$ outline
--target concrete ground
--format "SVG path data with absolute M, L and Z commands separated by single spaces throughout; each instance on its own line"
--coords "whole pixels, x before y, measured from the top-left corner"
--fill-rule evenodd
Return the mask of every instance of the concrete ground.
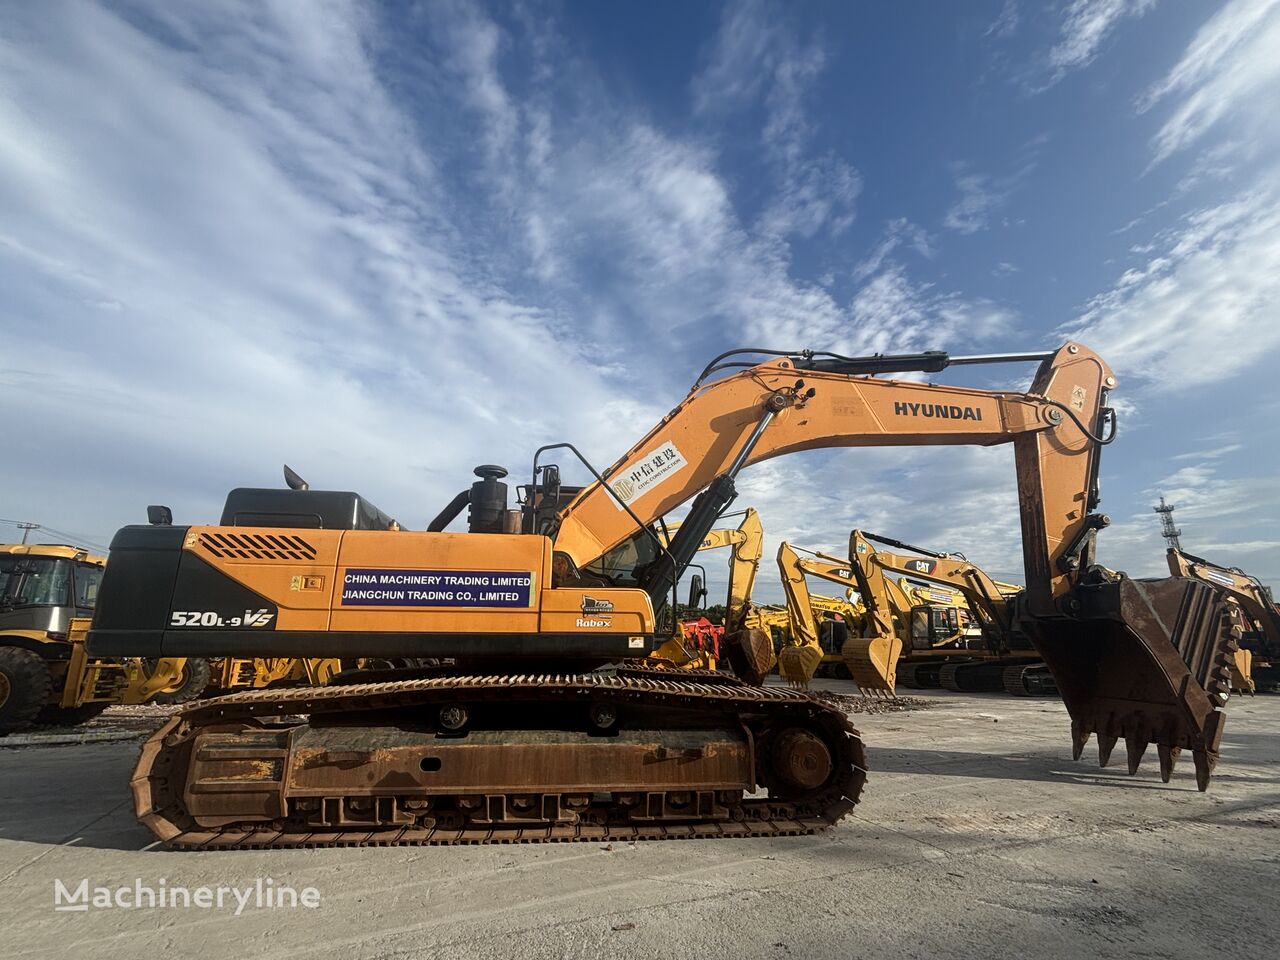
M 855 815 L 819 837 L 655 843 L 251 852 L 171 853 L 154 848 L 129 811 L 127 780 L 138 746 L 130 741 L 0 750 L 0 957 L 201 957 L 205 958 L 576 957 L 963 957 L 1258 956 L 1273 953 L 1280 931 L 1280 696 L 1232 701 L 1222 759 L 1209 794 L 1197 793 L 1188 756 L 1169 785 L 1160 783 L 1153 755 L 1133 779 L 1123 773 L 1123 743 L 1108 769 L 1097 769 L 1093 743 L 1081 763 L 1070 762 L 1067 714 L 1058 703 L 930 691 L 930 709 L 857 718 L 869 746 L 871 780 Z M 316 910 L 208 909 L 53 911 L 53 882 L 91 885 L 250 886 L 259 878 L 321 891 Z

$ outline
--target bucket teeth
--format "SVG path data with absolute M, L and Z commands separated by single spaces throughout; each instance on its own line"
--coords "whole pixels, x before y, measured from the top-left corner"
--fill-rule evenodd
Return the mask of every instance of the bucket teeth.
M 1108 763 L 1113 749 L 1118 739 L 1118 736 L 1105 735 L 1099 732 L 1098 737 L 1099 767 L 1106 767 Z
M 1181 747 L 1160 743 L 1157 747 L 1162 781 L 1168 784 L 1181 752 Z
M 1086 730 L 1081 722 L 1073 720 L 1071 733 L 1072 739 L 1072 748 L 1073 754 L 1072 758 L 1075 762 L 1079 760 L 1091 734 Z
M 1200 792 L 1206 791 L 1217 759 L 1216 754 L 1212 754 L 1203 749 L 1196 749 L 1192 751 L 1195 768 L 1197 786 Z
M 1148 744 L 1147 740 L 1140 736 L 1128 736 L 1126 741 L 1128 772 L 1131 776 L 1137 772 L 1142 757 Z

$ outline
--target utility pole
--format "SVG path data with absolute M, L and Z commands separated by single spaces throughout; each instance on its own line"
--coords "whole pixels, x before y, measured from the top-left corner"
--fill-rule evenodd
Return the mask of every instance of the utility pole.
M 1161 515 L 1162 535 L 1172 549 L 1182 550 L 1179 539 L 1182 531 L 1175 526 L 1172 515 L 1176 505 L 1167 504 L 1162 494 L 1159 505 L 1152 508 L 1155 512 Z
M 28 540 L 29 531 L 40 528 L 40 524 L 28 522 L 19 522 L 15 525 L 23 531 L 22 539 L 22 543 L 26 544 Z

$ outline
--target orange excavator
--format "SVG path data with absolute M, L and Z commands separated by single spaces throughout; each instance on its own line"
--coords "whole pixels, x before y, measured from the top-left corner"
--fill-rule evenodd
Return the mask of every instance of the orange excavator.
M 726 656 L 737 676 L 656 670 L 642 660 L 655 646 L 655 620 L 706 535 L 734 499 L 739 471 L 768 458 L 825 447 L 1012 443 L 1018 473 L 1026 582 L 1014 615 L 1052 670 L 1071 716 L 1074 754 L 1096 731 L 1104 763 L 1118 737 L 1126 738 L 1131 771 L 1153 741 L 1166 779 L 1180 750 L 1193 751 L 1198 785 L 1207 787 L 1222 733 L 1223 677 L 1232 639 L 1224 602 L 1208 585 L 1192 579 L 1133 580 L 1110 577 L 1096 562 L 1098 457 L 1116 429 L 1104 396 L 1116 383 L 1105 361 L 1079 343 L 1049 353 L 958 357 L 939 352 L 862 358 L 814 351 L 731 351 L 714 359 L 679 403 L 608 469 L 596 470 L 568 443 L 539 448 L 519 510 L 508 509 L 504 469 L 488 466 L 421 532 L 407 531 L 355 493 L 301 489 L 232 491 L 218 525 L 132 525 L 116 533 L 88 644 L 98 656 L 385 656 L 439 658 L 442 664 L 399 679 L 235 694 L 186 706 L 145 742 L 132 782 L 136 814 L 159 838 L 174 847 L 201 848 L 781 835 L 824 830 L 854 808 L 867 776 L 864 746 L 843 711 L 804 692 L 759 685 L 773 652 L 760 630 L 726 633 Z M 1026 391 L 947 386 L 893 376 L 1009 362 L 1036 362 L 1038 370 Z M 595 482 L 566 491 L 549 456 L 555 450 L 580 460 Z M 692 507 L 667 546 L 654 526 L 692 497 Z M 445 530 L 468 507 L 468 532 Z
M 1280 608 L 1276 604 L 1270 587 L 1236 567 L 1224 567 L 1172 547 L 1167 550 L 1167 561 L 1172 576 L 1198 579 L 1210 585 L 1232 604 L 1241 630 L 1240 649 L 1236 650 L 1232 665 L 1232 686 L 1240 692 L 1254 693 L 1255 689 L 1274 690 L 1280 687 Z

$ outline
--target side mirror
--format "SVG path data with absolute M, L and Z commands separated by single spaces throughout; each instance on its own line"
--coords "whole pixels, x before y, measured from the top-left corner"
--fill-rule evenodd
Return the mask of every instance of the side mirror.
M 693 609 L 702 609 L 703 605 L 708 594 L 703 577 L 699 574 L 694 573 L 691 578 L 688 601 L 688 606 Z
M 168 506 L 160 505 L 149 505 L 147 508 L 147 517 L 149 525 L 172 525 L 173 520 L 172 511 Z

